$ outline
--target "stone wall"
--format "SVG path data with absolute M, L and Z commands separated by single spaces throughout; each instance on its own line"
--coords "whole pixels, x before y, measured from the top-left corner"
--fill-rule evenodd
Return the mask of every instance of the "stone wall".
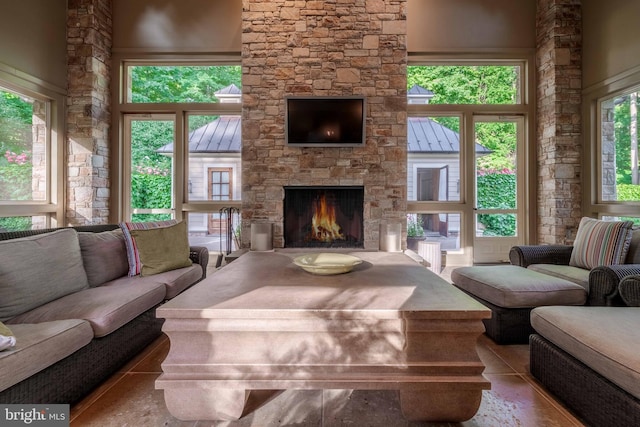
M 582 195 L 581 182 L 582 138 L 581 93 L 582 82 L 581 71 L 581 0 L 539 0 L 537 7 L 537 149 L 538 184 L 537 191 L 538 214 L 537 235 L 538 243 L 559 244 L 568 244 L 572 242 L 582 213 L 581 206 Z
M 68 145 L 67 184 L 67 198 L 66 215 L 68 224 L 72 225 L 108 223 L 109 219 L 109 138 L 110 116 L 110 80 L 118 75 L 110 73 L 112 31 L 111 12 L 111 0 L 69 0 L 67 12 L 68 75 L 67 128 Z
M 364 185 L 364 219 L 365 249 L 378 249 L 378 224 L 383 220 L 393 219 L 402 221 L 406 215 L 406 81 L 406 0 L 305 1 L 281 0 L 243 0 L 242 66 L 243 70 L 242 157 L 242 194 L 243 246 L 248 246 L 250 222 L 274 222 L 274 247 L 283 247 L 283 186 L 306 185 Z M 287 95 L 345 96 L 365 94 L 367 102 L 366 146 L 362 148 L 294 148 L 285 146 L 284 131 L 285 99 Z

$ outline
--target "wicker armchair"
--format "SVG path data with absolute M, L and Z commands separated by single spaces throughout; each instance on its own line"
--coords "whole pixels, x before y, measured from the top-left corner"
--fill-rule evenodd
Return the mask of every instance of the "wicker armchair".
M 619 293 L 619 284 L 624 277 L 634 275 L 640 275 L 640 230 L 635 230 L 633 235 L 629 251 L 624 264 L 594 267 L 589 273 L 587 305 L 602 306 L 618 306 L 625 305 Z M 567 245 L 522 245 L 512 247 L 509 254 L 510 264 L 527 268 L 533 264 L 548 264 L 569 266 L 573 246 Z

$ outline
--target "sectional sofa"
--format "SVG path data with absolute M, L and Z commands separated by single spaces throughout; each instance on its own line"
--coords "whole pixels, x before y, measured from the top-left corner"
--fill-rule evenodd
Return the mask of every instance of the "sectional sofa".
M 618 307 L 586 306 L 559 306 L 537 307 L 531 313 L 531 323 L 536 333 L 530 336 L 530 371 L 542 384 L 580 417 L 589 426 L 613 426 L 622 427 L 640 426 L 640 274 L 623 278 L 618 288 L 618 296 L 626 305 Z
M 16 346 L 0 352 L 0 403 L 76 403 L 143 349 L 161 335 L 162 320 L 155 317 L 155 309 L 161 304 L 204 278 L 210 254 L 205 247 L 186 247 L 186 255 L 180 254 L 182 267 L 153 274 L 131 276 L 124 233 L 117 224 L 0 233 L 0 320 L 15 337 Z

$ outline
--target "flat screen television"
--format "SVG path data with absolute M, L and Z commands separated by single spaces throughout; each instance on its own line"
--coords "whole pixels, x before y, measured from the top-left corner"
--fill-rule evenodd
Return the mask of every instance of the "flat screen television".
M 286 98 L 285 131 L 286 144 L 290 146 L 307 147 L 332 147 L 361 146 L 365 144 L 366 109 L 366 99 L 362 96 L 342 97 L 335 97 L 291 96 Z

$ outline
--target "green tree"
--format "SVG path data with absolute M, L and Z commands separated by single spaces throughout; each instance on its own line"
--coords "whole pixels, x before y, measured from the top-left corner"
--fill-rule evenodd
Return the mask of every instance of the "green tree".
M 215 92 L 233 83 L 240 88 L 241 66 L 136 66 L 131 68 L 131 81 L 132 103 L 153 103 L 164 102 L 168 103 L 181 102 L 189 103 L 208 102 L 217 102 Z
M 515 104 L 518 100 L 518 86 L 519 80 L 518 67 L 508 66 L 408 66 L 408 88 L 417 85 L 432 91 L 434 95 L 429 103 L 436 104 Z M 515 132 L 511 123 L 484 123 L 476 127 L 477 142 L 493 152 L 482 158 L 479 163 L 480 168 L 497 170 L 506 169 L 514 169 L 516 143 Z M 441 117 L 433 119 L 459 133 L 460 121 L 456 118 Z

